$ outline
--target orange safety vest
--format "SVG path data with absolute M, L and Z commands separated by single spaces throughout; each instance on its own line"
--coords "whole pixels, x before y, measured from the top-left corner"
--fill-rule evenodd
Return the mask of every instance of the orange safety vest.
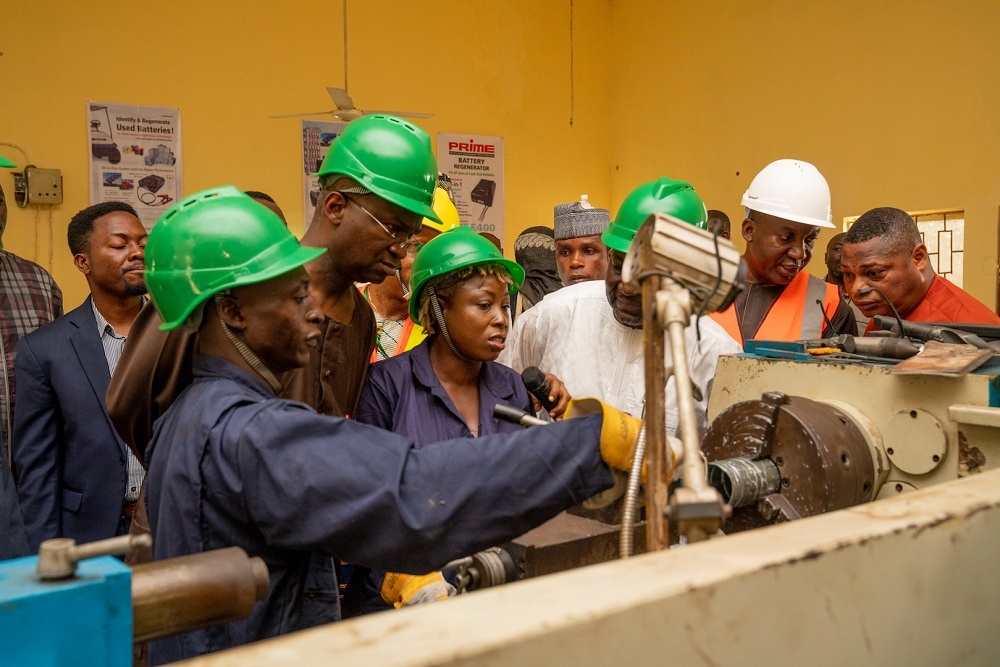
M 414 323 L 410 317 L 407 317 L 401 332 L 400 338 L 393 352 L 391 353 L 390 358 L 410 350 L 415 347 L 426 338 L 423 328 L 419 325 Z M 371 306 L 368 292 L 369 284 L 355 285 Z M 373 348 L 370 358 L 370 363 L 374 364 L 379 361 L 377 350 Z
M 772 305 L 752 339 L 760 340 L 790 341 L 819 339 L 822 335 L 826 321 L 823 312 L 831 321 L 841 301 L 838 286 L 824 282 L 802 269 Z M 745 345 L 734 302 L 723 312 L 710 314 L 711 318 L 723 326 L 732 338 Z M 816 302 L 820 300 L 823 304 L 822 310 Z
M 427 337 L 421 325 L 414 323 L 412 319 L 407 317 L 396 346 L 390 357 L 394 357 L 415 347 Z M 373 350 L 369 363 L 376 363 L 379 359 L 377 354 L 377 350 Z

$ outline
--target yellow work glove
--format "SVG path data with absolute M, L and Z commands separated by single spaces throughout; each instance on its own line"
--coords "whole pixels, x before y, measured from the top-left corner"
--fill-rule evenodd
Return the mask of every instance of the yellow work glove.
M 428 603 L 446 599 L 455 594 L 455 588 L 446 582 L 440 572 L 434 572 L 423 575 L 412 575 L 403 573 L 387 572 L 385 576 L 380 591 L 381 595 L 385 602 L 392 604 L 397 608 L 411 605 Z
M 637 441 L 641 426 L 641 420 L 621 411 L 602 401 L 593 398 L 571 399 L 565 413 L 565 418 L 570 419 L 587 415 L 598 414 L 604 416 L 600 436 L 600 448 L 603 460 L 612 468 L 628 472 L 631 468 Z

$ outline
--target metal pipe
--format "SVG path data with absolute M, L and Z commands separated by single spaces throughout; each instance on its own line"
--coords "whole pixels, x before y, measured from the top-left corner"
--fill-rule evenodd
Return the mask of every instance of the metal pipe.
M 633 556 L 633 533 L 635 521 L 637 514 L 638 494 L 640 485 L 642 464 L 645 456 L 646 442 L 646 427 L 644 423 L 640 431 L 637 441 L 632 468 L 631 468 L 623 507 L 620 538 L 620 558 L 624 559 Z
M 135 566 L 132 575 L 133 623 L 134 642 L 140 642 L 247 618 L 257 601 L 264 599 L 269 589 L 269 573 L 263 560 L 259 557 L 249 558 L 240 547 L 231 547 Z
M 670 340 L 671 352 L 680 423 L 679 433 L 683 446 L 683 473 L 684 487 L 698 493 L 707 489 L 707 473 L 701 452 L 693 394 L 686 350 L 685 331 L 689 315 L 689 309 L 685 308 L 686 294 L 682 287 L 672 284 L 667 292 L 666 323 Z
M 749 505 L 766 496 L 778 491 L 780 487 L 781 475 L 777 465 L 770 459 L 753 460 L 745 458 L 732 458 L 708 463 L 708 483 L 720 492 L 725 502 L 735 508 Z

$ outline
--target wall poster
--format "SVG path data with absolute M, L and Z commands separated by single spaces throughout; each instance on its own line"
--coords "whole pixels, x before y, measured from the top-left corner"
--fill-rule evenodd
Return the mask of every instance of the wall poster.
M 444 133 L 438 133 L 438 170 L 451 179 L 451 194 L 459 213 L 462 224 L 470 226 L 476 231 L 493 234 L 503 242 L 504 234 L 503 138 L 499 137 Z
M 135 208 L 145 228 L 150 229 L 160 215 L 182 196 L 181 169 L 181 130 L 179 108 L 151 107 L 103 102 L 88 101 L 87 106 L 91 166 L 90 175 L 90 204 L 111 201 L 125 201 Z
M 318 178 L 314 175 L 320 168 L 321 164 L 334 140 L 341 134 L 348 124 L 344 122 L 302 120 L 302 131 L 303 179 L 304 230 L 308 230 L 311 224 L 318 199 L 319 191 Z

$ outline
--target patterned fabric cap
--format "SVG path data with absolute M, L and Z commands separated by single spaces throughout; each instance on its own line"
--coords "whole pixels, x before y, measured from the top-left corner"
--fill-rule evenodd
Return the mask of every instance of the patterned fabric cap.
M 515 240 L 515 253 L 526 250 L 530 248 L 541 248 L 554 253 L 555 249 L 553 235 L 553 230 L 542 226 L 535 226 L 527 229 L 520 234 Z M 521 263 L 520 259 L 516 260 Z
M 554 209 L 554 236 L 556 240 L 589 236 L 600 235 L 610 223 L 610 213 L 607 209 L 584 206 L 581 201 L 557 205 Z

